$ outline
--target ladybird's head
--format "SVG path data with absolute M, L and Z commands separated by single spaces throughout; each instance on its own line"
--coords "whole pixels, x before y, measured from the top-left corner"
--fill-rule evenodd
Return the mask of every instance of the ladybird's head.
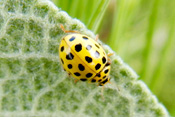
M 99 86 L 104 86 L 105 84 L 110 82 L 110 70 L 111 68 L 110 63 L 107 63 L 104 68 L 100 73 L 100 78 L 101 80 L 99 82 Z

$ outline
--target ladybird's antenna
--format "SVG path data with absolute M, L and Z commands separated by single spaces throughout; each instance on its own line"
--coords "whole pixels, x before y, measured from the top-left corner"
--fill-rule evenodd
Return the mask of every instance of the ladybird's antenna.
M 60 28 L 66 33 L 66 31 L 63 25 L 64 24 L 60 24 Z
M 99 38 L 99 35 L 97 33 L 95 40 L 96 42 Z
M 115 53 L 108 53 L 107 56 L 109 57 L 113 55 Z
M 66 33 L 80 33 L 77 31 L 75 31 L 71 30 L 73 31 L 69 30 L 66 30 L 63 25 L 64 24 L 60 24 L 60 28 Z

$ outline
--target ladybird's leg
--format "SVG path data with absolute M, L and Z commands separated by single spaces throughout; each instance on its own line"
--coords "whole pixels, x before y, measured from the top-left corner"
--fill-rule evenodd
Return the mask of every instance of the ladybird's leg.
M 104 86 L 102 86 L 101 91 L 102 100 L 104 101 L 104 94 L 103 96 L 104 92 Z
M 110 65 L 112 62 L 110 58 L 108 58 L 108 64 Z
M 108 63 L 111 64 L 112 63 L 110 58 L 108 58 L 114 54 L 115 53 L 109 53 L 108 55 L 107 53 L 108 59 Z
M 69 71 L 67 74 L 67 78 L 69 79 L 73 78 L 71 76 L 71 73 Z
M 80 80 L 73 78 L 75 79 L 74 82 L 75 84 Z M 74 77 L 71 77 L 71 73 L 69 72 L 68 74 L 70 79 Z
M 68 75 L 71 76 L 71 73 L 69 71 Z
M 75 79 L 74 81 L 75 85 L 79 80 L 77 79 Z
M 95 40 L 96 42 L 99 38 L 99 35 L 97 33 Z
M 70 71 L 69 73 L 68 71 L 67 73 L 70 78 L 71 74 Z M 65 68 L 63 68 L 63 71 L 66 72 Z
M 66 33 L 72 32 L 70 33 L 80 33 L 77 31 L 75 31 L 71 30 L 73 31 L 69 30 L 65 30 L 64 26 L 62 25 L 64 24 L 60 24 L 60 28 Z

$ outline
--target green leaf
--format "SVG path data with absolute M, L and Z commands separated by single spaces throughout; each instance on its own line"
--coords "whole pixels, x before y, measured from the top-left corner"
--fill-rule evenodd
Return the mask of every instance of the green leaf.
M 163 117 L 170 116 L 162 104 L 158 102 L 156 97 L 154 96 L 143 82 L 137 79 L 138 77 L 134 71 L 126 64 L 122 60 L 119 56 L 115 54 L 111 57 L 112 63 L 111 79 L 112 84 L 106 84 L 104 91 L 104 100 L 102 99 L 101 92 L 101 88 L 95 85 L 82 82 L 74 83 L 74 79 L 68 76 L 66 72 L 63 71 L 59 60 L 58 51 L 59 43 L 62 37 L 66 35 L 60 28 L 58 24 L 63 24 L 67 30 L 76 30 L 95 39 L 95 35 L 85 27 L 85 25 L 78 20 L 72 18 L 65 12 L 59 10 L 50 0 L 1 0 L 0 3 L 0 116 L 76 116 L 134 116 L 132 117 L 139 116 Z M 107 53 L 113 53 L 109 46 L 102 44 Z

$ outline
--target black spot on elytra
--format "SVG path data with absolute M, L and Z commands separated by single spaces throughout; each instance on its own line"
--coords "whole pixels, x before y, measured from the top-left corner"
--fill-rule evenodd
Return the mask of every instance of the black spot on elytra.
M 72 60 L 74 57 L 75 56 L 71 53 L 70 53 L 66 55 L 66 59 L 68 60 Z
M 64 62 L 62 58 L 61 59 L 62 64 L 64 64 Z
M 106 78 L 106 74 L 104 77 L 103 75 L 103 79 Z
M 104 72 L 106 75 L 109 71 L 109 69 L 106 69 Z
M 99 79 L 98 82 L 99 82 L 103 79 Z
M 96 76 L 101 77 L 100 73 L 99 73 L 97 74 L 96 75 Z
M 94 79 L 92 79 L 91 82 L 96 82 L 96 80 Z
M 85 60 L 89 63 L 93 62 L 92 61 L 92 58 L 87 56 L 85 56 Z
M 106 62 L 106 58 L 103 56 L 102 60 L 103 64 Z
M 104 56 L 105 54 L 105 52 L 103 51 Z
M 95 44 L 96 47 L 99 48 L 100 48 L 99 45 Z
M 93 47 L 91 45 L 87 45 L 86 48 L 88 50 L 89 50 Z
M 82 50 L 82 45 L 81 44 L 77 44 L 76 46 L 75 44 L 75 49 L 78 53 L 79 52 Z
M 89 38 L 86 36 L 81 37 L 86 40 Z
M 95 67 L 96 70 L 100 69 L 101 65 L 99 62 Z
M 73 35 L 69 40 L 69 41 L 73 41 L 75 38 Z
M 75 71 L 74 75 L 78 76 L 82 75 L 80 73 L 76 72 Z
M 68 64 L 68 68 L 71 69 L 72 67 L 72 65 L 70 64 Z
M 61 52 L 65 51 L 64 50 L 64 46 L 61 47 Z
M 109 79 L 106 79 L 102 82 L 101 83 L 105 84 L 108 80 Z
M 82 78 L 79 80 L 83 81 L 87 81 L 87 79 Z
M 97 51 L 95 51 L 95 57 L 98 58 L 100 57 L 100 53 Z
M 90 73 L 87 73 L 86 76 L 88 78 L 89 78 L 94 74 Z
M 111 63 L 106 63 L 105 67 L 106 66 L 109 66 L 110 64 Z
M 79 64 L 78 67 L 80 71 L 84 71 L 85 69 L 85 67 L 81 64 Z

